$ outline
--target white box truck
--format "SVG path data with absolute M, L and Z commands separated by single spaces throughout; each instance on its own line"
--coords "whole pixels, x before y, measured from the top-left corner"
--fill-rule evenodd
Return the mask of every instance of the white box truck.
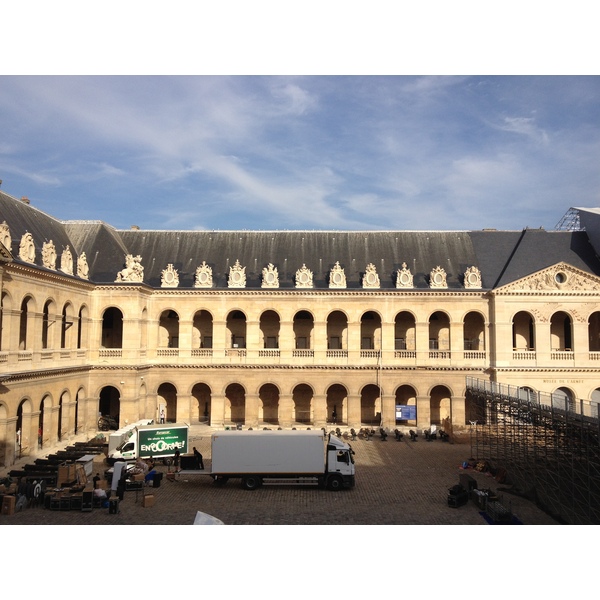
M 130 438 L 135 428 L 144 425 L 148 425 L 153 423 L 153 419 L 144 419 L 125 425 L 109 435 L 108 444 L 108 451 L 107 455 L 109 456 L 120 446 Z
M 216 484 L 225 484 L 229 478 L 241 478 L 243 488 L 252 490 L 264 484 L 282 484 L 317 485 L 333 490 L 353 487 L 355 482 L 355 467 L 352 448 L 342 440 L 321 430 L 225 430 L 213 434 L 211 440 L 211 472 L 206 474 L 212 476 Z
M 130 436 L 121 443 L 113 452 L 108 452 L 107 463 L 112 464 L 117 461 L 132 461 L 141 458 L 167 459 L 173 457 L 177 448 L 184 455 L 188 449 L 189 428 L 188 424 L 151 424 L 149 425 L 138 425 L 131 432 Z

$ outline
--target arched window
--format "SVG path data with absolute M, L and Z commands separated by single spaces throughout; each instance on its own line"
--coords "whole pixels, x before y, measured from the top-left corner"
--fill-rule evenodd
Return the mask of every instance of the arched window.
M 553 314 L 550 321 L 551 350 L 556 351 L 573 351 L 572 321 L 570 315 L 563 311 L 558 312 Z
M 110 307 L 104 311 L 102 323 L 102 340 L 101 344 L 103 348 L 123 348 L 123 314 L 117 307 Z
M 535 351 L 534 321 L 533 318 L 527 311 L 519 311 L 513 318 L 512 334 L 513 340 L 513 350 L 530 351 Z

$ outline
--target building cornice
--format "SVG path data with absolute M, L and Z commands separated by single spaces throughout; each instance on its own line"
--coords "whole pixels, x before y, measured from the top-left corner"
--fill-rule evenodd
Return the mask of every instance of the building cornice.
M 34 266 L 29 266 L 21 263 L 13 262 L 7 265 L 5 269 L 7 273 L 13 272 L 20 275 L 26 276 L 39 281 L 50 282 L 55 283 L 72 288 L 78 288 L 87 291 L 92 291 L 96 286 L 91 282 L 78 277 L 69 275 L 60 271 L 54 271 Z

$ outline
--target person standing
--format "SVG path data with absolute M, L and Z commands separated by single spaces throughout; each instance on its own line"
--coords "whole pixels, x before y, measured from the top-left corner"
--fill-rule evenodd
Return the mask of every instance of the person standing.
M 180 462 L 180 453 L 178 447 L 175 451 L 173 462 L 175 470 L 176 473 L 180 472 L 180 466 L 179 468 Z
M 194 446 L 193 450 L 196 462 L 196 468 L 199 470 L 204 470 L 203 457 L 201 453 Z
M 165 413 L 164 409 L 161 409 L 160 416 L 160 424 L 164 424 L 165 422 Z

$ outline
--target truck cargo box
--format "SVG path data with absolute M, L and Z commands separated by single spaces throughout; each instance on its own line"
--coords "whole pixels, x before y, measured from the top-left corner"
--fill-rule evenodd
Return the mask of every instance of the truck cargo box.
M 212 434 L 212 473 L 221 474 L 245 474 L 250 473 L 273 474 L 283 474 L 296 473 L 322 475 L 325 469 L 327 436 L 320 430 L 293 431 L 279 430 L 246 430 L 242 431 L 228 430 Z

